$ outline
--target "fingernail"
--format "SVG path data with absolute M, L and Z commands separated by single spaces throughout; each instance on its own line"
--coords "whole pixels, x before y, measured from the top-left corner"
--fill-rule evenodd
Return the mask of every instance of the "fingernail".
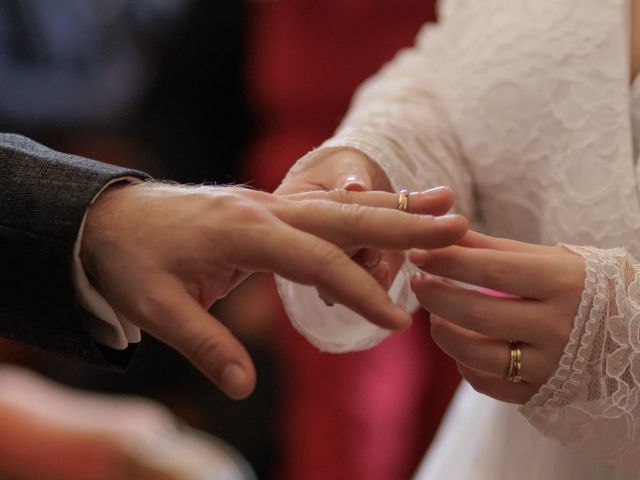
M 414 289 L 418 286 L 423 282 L 428 279 L 428 275 L 423 272 L 419 272 L 412 275 L 410 281 L 411 288 Z
M 236 363 L 231 363 L 224 367 L 222 372 L 221 379 L 222 386 L 225 391 L 234 393 L 243 391 L 248 379 L 248 376 L 242 367 Z
M 348 176 L 345 180 L 343 186 L 343 188 L 348 189 L 346 190 L 352 189 L 356 187 L 363 190 L 367 188 L 363 180 L 356 176 Z
M 382 256 L 379 252 L 374 252 L 371 257 L 367 256 L 363 261 L 362 265 L 369 271 L 373 271 L 380 263 Z
M 388 263 L 386 261 L 382 261 L 376 270 L 373 274 L 374 279 L 386 290 L 388 290 L 390 286 L 390 271 Z
M 443 191 L 447 190 L 448 187 L 443 186 L 439 186 L 429 189 L 425 190 L 421 193 L 429 195 L 435 195 L 440 193 Z

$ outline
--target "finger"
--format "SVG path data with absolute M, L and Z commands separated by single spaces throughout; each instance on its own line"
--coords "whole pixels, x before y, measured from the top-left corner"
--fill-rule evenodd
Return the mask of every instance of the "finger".
M 478 392 L 498 400 L 510 403 L 521 404 L 525 404 L 535 392 L 536 388 L 525 382 L 516 383 L 510 382 L 505 379 L 494 376 L 481 373 L 458 363 L 458 369 L 467 382 Z
M 505 376 L 509 363 L 509 344 L 503 340 L 495 339 L 461 327 L 448 321 L 437 315 L 431 313 L 430 317 L 432 338 L 439 347 L 448 355 L 461 364 L 476 371 L 495 376 Z
M 556 296 L 559 288 L 555 280 L 560 280 L 563 275 L 563 270 L 561 265 L 551 257 L 527 253 L 516 253 L 509 251 L 501 251 L 453 246 L 452 247 L 428 251 L 412 251 L 409 255 L 409 260 L 422 269 L 432 274 L 523 297 L 539 299 L 546 299 Z
M 373 273 L 376 268 L 379 264 L 382 259 L 383 255 L 383 250 L 372 248 L 359 249 L 356 254 L 352 256 L 353 261 L 362 266 L 366 270 L 370 273 Z
M 445 353 L 464 366 L 484 374 L 505 378 L 509 369 L 510 359 L 510 346 L 509 342 L 485 336 L 458 326 L 432 313 L 431 317 L 431 331 L 434 341 Z M 520 375 L 524 381 L 536 384 L 543 384 L 547 379 L 548 363 L 543 354 L 524 342 L 517 342 L 522 354 L 522 364 Z
M 312 191 L 290 195 L 281 198 L 297 201 L 323 200 L 346 204 L 355 204 L 398 210 L 398 194 L 380 191 L 364 192 L 359 192 L 337 189 L 328 191 Z M 410 192 L 407 210 L 408 213 L 436 215 L 442 215 L 450 211 L 455 201 L 455 196 L 452 190 L 447 187 L 438 187 L 422 192 Z
M 174 348 L 181 353 L 231 398 L 238 399 L 247 397 L 254 389 L 256 378 L 254 366 L 247 351 L 225 326 L 212 316 L 176 282 L 175 284 L 168 284 L 152 299 L 148 303 L 145 309 L 145 329 L 151 334 Z
M 382 261 L 378 259 L 376 266 L 371 268 L 364 268 L 380 285 L 384 289 L 388 291 L 391 285 L 392 277 L 391 269 L 387 261 Z M 319 297 L 329 306 L 333 306 L 336 302 L 332 299 L 328 293 L 318 290 Z M 353 261 L 361 266 L 363 265 L 352 256 Z M 360 252 L 369 251 L 369 249 L 364 249 Z
M 403 265 L 405 261 L 405 253 L 393 250 L 389 250 L 384 253 L 382 261 L 386 262 L 389 267 L 389 287 L 390 287 Z
M 501 251 L 506 251 L 542 255 L 553 254 L 551 247 L 527 243 L 514 240 L 494 237 L 480 233 L 475 231 L 469 230 L 461 239 L 458 243 L 458 245 L 466 247 L 484 249 L 491 249 Z
M 283 221 L 296 228 L 322 238 L 345 249 L 361 247 L 374 247 L 386 249 L 405 250 L 412 248 L 436 248 L 450 245 L 461 237 L 469 226 L 465 218 L 457 215 L 448 215 L 440 217 L 407 214 L 396 210 L 358 205 L 319 201 L 309 202 L 290 202 L 282 201 L 275 213 Z
M 237 239 L 236 260 L 240 268 L 272 271 L 294 282 L 314 286 L 328 297 L 358 313 L 373 323 L 385 328 L 395 329 L 407 327 L 411 321 L 410 316 L 394 304 L 385 291 L 372 276 L 350 259 L 341 249 L 322 239 L 296 229 L 274 218 L 274 222 L 261 236 L 258 248 L 253 238 L 248 235 Z
M 388 291 L 391 285 L 391 271 L 388 262 L 383 260 L 380 263 L 378 267 L 373 274 L 373 277 L 380 285 L 385 291 Z
M 411 287 L 422 306 L 430 312 L 458 325 L 463 328 L 491 337 L 504 340 L 516 340 L 538 345 L 543 341 L 547 330 L 543 321 L 550 317 L 547 306 L 534 300 L 492 297 L 478 292 L 456 286 L 429 275 L 419 274 L 413 276 L 411 280 Z

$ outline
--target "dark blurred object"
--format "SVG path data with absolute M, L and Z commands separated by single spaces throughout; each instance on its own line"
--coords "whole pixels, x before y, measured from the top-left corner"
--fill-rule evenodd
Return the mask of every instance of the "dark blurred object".
M 144 169 L 154 176 L 186 182 L 231 182 L 236 162 L 243 149 L 249 129 L 241 71 L 244 40 L 244 2 L 233 0 L 214 1 L 196 0 L 0 0 L 0 130 L 25 134 L 59 149 L 113 163 Z
M 150 41 L 166 33 L 170 26 L 175 26 L 186 4 L 185 0 L 158 1 L 150 0 L 0 0 L 0 116 L 2 123 L 17 128 L 51 128 L 99 126 L 122 121 L 123 116 L 130 112 L 148 85 L 152 74 L 152 61 L 141 48 L 142 40 Z
M 156 80 L 144 104 L 138 124 L 140 136 L 155 147 L 157 156 L 162 159 L 166 176 L 175 180 L 187 182 L 213 181 L 227 183 L 234 182 L 239 157 L 244 152 L 250 131 L 250 126 L 243 72 L 244 60 L 246 3 L 239 0 L 199 0 L 190 2 L 180 28 L 174 30 L 156 45 L 158 57 L 162 59 Z

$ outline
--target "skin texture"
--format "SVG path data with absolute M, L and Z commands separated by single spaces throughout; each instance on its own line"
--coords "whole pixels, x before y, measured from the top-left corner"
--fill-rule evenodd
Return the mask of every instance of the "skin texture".
M 398 195 L 382 192 L 317 191 L 285 196 L 278 196 L 236 187 L 189 187 L 146 183 L 111 188 L 101 195 L 89 211 L 82 242 L 81 260 L 93 284 L 119 315 L 178 350 L 232 398 L 245 398 L 255 386 L 255 370 L 246 350 L 227 328 L 207 311 L 214 302 L 225 295 L 252 272 L 275 272 L 296 282 L 315 286 L 338 302 L 352 309 L 377 325 L 392 329 L 407 328 L 410 316 L 395 306 L 379 283 L 344 252 L 370 247 L 395 251 L 416 248 L 437 248 L 452 244 L 461 238 L 467 228 L 466 219 L 456 215 L 432 217 L 449 209 L 454 198 L 449 190 L 413 194 L 408 213 L 396 211 Z
M 585 279 L 584 262 L 581 257 L 560 246 L 549 247 L 490 237 L 469 230 L 458 245 L 429 251 L 411 251 L 409 259 L 425 272 L 412 277 L 412 288 L 421 304 L 430 314 L 432 336 L 441 349 L 456 361 L 462 375 L 477 391 L 503 401 L 522 404 L 527 402 L 555 371 L 569 337 L 580 301 Z M 509 363 L 509 340 L 518 341 L 522 352 L 522 383 L 508 382 L 505 378 Z M 488 289 L 483 292 L 454 285 L 444 279 L 452 279 Z

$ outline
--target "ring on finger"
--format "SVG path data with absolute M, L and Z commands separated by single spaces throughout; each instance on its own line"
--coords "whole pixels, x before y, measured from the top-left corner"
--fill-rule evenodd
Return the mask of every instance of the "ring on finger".
M 509 344 L 510 349 L 509 364 L 507 373 L 505 377 L 507 381 L 514 383 L 520 383 L 522 380 L 521 374 L 522 362 L 522 352 L 519 345 L 519 342 L 515 341 L 511 341 Z
M 402 190 L 399 192 L 398 203 L 398 210 L 405 212 L 407 211 L 409 202 L 409 196 L 407 190 Z

